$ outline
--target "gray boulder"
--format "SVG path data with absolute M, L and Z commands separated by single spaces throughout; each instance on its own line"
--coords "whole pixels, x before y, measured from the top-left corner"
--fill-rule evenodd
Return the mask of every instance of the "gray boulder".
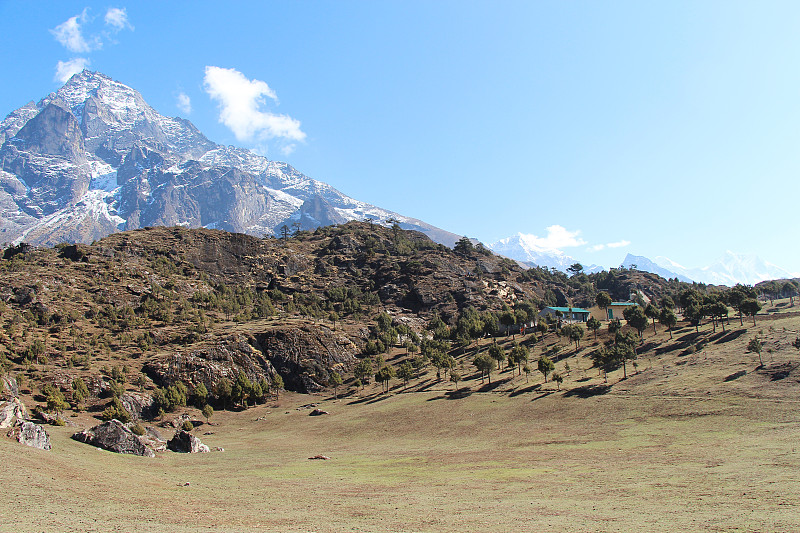
M 206 453 L 210 451 L 209 447 L 201 442 L 199 439 L 189 432 L 181 430 L 175 433 L 175 435 L 167 444 L 167 448 L 173 451 L 181 453 Z
M 24 405 L 19 398 L 14 398 L 7 401 L 0 401 L 0 429 L 10 428 L 22 422 L 26 417 L 27 413 Z
M 49 436 L 44 427 L 31 422 L 26 421 L 16 426 L 9 432 L 8 436 L 21 443 L 32 447 L 44 450 L 50 450 L 51 446 Z
M 10 398 L 15 398 L 19 396 L 19 388 L 16 379 L 12 377 L 5 376 L 0 383 L 1 384 L 0 391 L 3 397 Z
M 162 452 L 166 450 L 166 440 L 164 440 L 159 432 L 154 427 L 145 427 L 146 433 L 140 437 L 141 441 L 156 452 Z
M 136 455 L 146 457 L 155 457 L 155 453 L 152 447 L 147 444 L 144 439 L 136 435 L 120 421 L 113 419 L 112 420 L 75 434 L 71 437 L 79 442 L 83 442 L 112 452 Z
M 127 392 L 120 397 L 121 404 L 130 414 L 133 419 L 152 419 L 157 413 L 156 403 L 152 396 L 145 394 Z

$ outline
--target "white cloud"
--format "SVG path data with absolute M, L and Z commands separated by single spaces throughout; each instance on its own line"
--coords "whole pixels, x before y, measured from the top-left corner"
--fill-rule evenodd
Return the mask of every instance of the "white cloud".
M 600 251 L 606 248 L 620 248 L 628 246 L 632 243 L 626 240 L 622 240 L 620 241 L 604 244 L 596 244 L 591 246 L 587 248 L 587 251 L 595 252 Z
M 192 110 L 191 101 L 190 97 L 183 92 L 180 92 L 177 96 L 177 101 L 176 105 L 181 112 L 185 114 L 191 114 Z
M 128 20 L 127 13 L 125 8 L 109 8 L 106 13 L 104 19 L 105 23 L 113 28 L 117 31 L 127 28 L 134 30 Z
M 78 57 L 65 62 L 63 61 L 58 61 L 54 78 L 54 81 L 65 83 L 76 73 L 80 72 L 90 64 L 90 60 L 88 58 Z
M 85 8 L 81 14 L 72 17 L 67 20 L 50 31 L 59 43 L 72 52 L 79 53 L 85 53 L 101 47 L 102 43 L 95 37 L 90 44 L 84 37 L 82 31 L 82 25 L 86 23 L 88 19 L 88 8 Z
M 102 30 L 95 25 L 95 31 L 89 31 L 89 37 L 85 35 L 87 26 L 92 25 L 98 17 L 90 17 L 88 8 L 85 8 L 81 13 L 72 17 L 49 31 L 55 39 L 69 51 L 75 53 L 86 53 L 103 48 L 104 41 L 113 42 L 112 35 L 126 28 L 133 30 L 133 26 L 129 22 L 126 10 L 122 8 L 108 8 L 103 20 L 110 30 Z
M 579 237 L 580 230 L 570 231 L 559 225 L 554 225 L 546 228 L 547 234 L 545 237 L 539 237 L 535 235 L 521 235 L 526 243 L 533 248 L 542 251 L 559 251 L 563 248 L 582 246 L 588 243 Z
M 277 96 L 265 81 L 257 80 L 250 80 L 237 70 L 210 66 L 205 66 L 204 89 L 210 97 L 218 102 L 220 112 L 219 121 L 228 127 L 240 141 L 262 140 L 273 138 L 281 138 L 296 141 L 303 141 L 307 135 L 300 129 L 300 122 L 286 115 L 277 115 L 263 109 L 267 97 L 277 102 Z

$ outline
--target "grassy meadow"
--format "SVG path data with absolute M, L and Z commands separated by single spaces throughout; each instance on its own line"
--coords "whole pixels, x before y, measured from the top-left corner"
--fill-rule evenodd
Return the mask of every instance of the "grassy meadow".
M 278 401 L 242 412 L 219 412 L 194 431 L 205 443 L 225 451 L 191 455 L 166 452 L 153 459 L 112 454 L 69 439 L 76 427 L 48 427 L 54 448 L 47 453 L 0 438 L 0 494 L 6 503 L 0 511 L 0 531 L 155 531 L 176 532 L 233 531 L 362 532 L 529 531 L 615 532 L 620 531 L 800 531 L 800 353 L 791 344 L 800 330 L 800 312 L 777 306 L 778 312 L 759 318 L 757 325 L 732 317 L 724 333 L 705 324 L 698 334 L 690 327 L 675 330 L 673 342 L 661 326 L 646 331 L 637 371 L 628 365 L 629 379 L 622 380 L 622 370 L 608 374 L 608 387 L 585 355 L 598 346 L 589 333 L 578 350 L 551 334 L 532 349 L 532 361 L 553 344 L 563 344 L 556 367 L 562 374 L 565 361 L 572 367 L 559 390 L 536 373 L 527 378 L 509 370 L 492 373 L 492 384 L 482 383 L 470 363 L 474 349 L 458 359 L 465 379 L 456 393 L 451 382 L 437 380 L 431 369 L 406 389 L 396 381 L 388 395 L 374 384 L 361 391 L 343 388 L 344 396 L 285 394 Z M 756 334 L 764 341 L 764 367 L 759 370 L 757 354 L 746 352 L 747 341 Z M 84 413 L 69 419 L 82 428 L 98 422 Z M 306 405 L 313 402 L 331 414 L 312 418 Z M 308 460 L 319 453 L 330 460 Z M 730 377 L 744 369 L 747 375 Z

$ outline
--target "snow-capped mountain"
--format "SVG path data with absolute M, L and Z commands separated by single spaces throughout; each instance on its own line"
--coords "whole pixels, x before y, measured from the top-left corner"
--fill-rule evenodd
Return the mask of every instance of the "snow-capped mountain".
M 722 257 L 710 265 L 702 268 L 687 268 L 665 257 L 656 257 L 655 262 L 664 267 L 674 271 L 695 281 L 710 284 L 733 286 L 738 283 L 753 285 L 762 281 L 774 279 L 792 278 L 798 275 L 763 260 L 752 254 L 742 254 L 726 251 Z
M 534 243 L 535 236 L 518 233 L 517 234 L 488 245 L 493 252 L 521 262 L 529 266 L 538 266 L 557 269 L 565 273 L 567 268 L 580 261 L 565 254 L 561 250 L 545 249 Z M 604 270 L 598 265 L 583 265 L 585 274 Z
M 762 281 L 774 279 L 792 278 L 797 276 L 752 254 L 738 254 L 727 250 L 722 257 L 709 266 L 697 268 L 688 268 L 666 257 L 657 256 L 654 261 L 642 256 L 627 255 L 622 265 L 628 267 L 635 264 L 637 269 L 654 273 L 666 278 L 677 278 L 683 281 L 720 285 L 732 286 L 738 283 L 750 285 L 754 285 Z
M 51 244 L 67 241 L 90 242 L 116 231 L 159 225 L 215 228 L 257 235 L 275 235 L 284 224 L 308 229 L 355 219 L 370 219 L 385 225 L 390 218 L 398 220 L 402 228 L 423 231 L 436 241 L 452 246 L 459 236 L 419 221 L 348 197 L 327 184 L 305 176 L 286 163 L 272 161 L 241 148 L 220 146 L 209 140 L 188 120 L 163 116 L 146 103 L 137 91 L 100 73 L 84 71 L 73 76 L 63 87 L 36 103 L 30 103 L 10 113 L 0 124 L 0 241 Z
M 659 264 L 643 256 L 639 256 L 628 253 L 620 266 L 628 268 L 635 266 L 636 269 L 656 274 L 666 279 L 671 279 L 676 278 L 682 281 L 690 283 L 695 280 Z M 671 261 L 668 263 L 676 266 L 685 271 L 686 269 Z

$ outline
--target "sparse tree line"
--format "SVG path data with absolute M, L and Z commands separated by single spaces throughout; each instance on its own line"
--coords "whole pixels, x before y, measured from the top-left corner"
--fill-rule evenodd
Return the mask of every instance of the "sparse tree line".
M 277 289 L 257 290 L 252 286 L 212 282 L 200 272 L 205 288 L 194 292 L 189 298 L 181 288 L 182 276 L 195 280 L 197 273 L 161 254 L 150 261 L 151 270 L 163 278 L 161 284 L 151 280 L 144 293 L 120 302 L 101 289 L 77 298 L 77 290 L 61 289 L 59 299 L 73 298 L 84 311 L 0 303 L 0 370 L 7 373 L 15 364 L 23 365 L 33 377 L 36 366 L 54 360 L 70 368 L 78 365 L 91 370 L 92 359 L 101 355 L 110 360 L 118 349 L 135 347 L 143 353 L 155 344 L 191 343 L 210 330 L 223 314 L 226 320 L 241 322 L 288 313 L 336 322 L 343 317 L 361 318 L 372 315 L 380 302 L 373 285 L 329 287 L 319 294 L 295 292 L 290 295 Z M 373 379 L 388 392 L 392 379 L 400 379 L 406 386 L 430 365 L 436 369 L 437 379 L 450 379 L 457 386 L 464 378 L 453 354 L 465 355 L 474 342 L 475 353 L 471 361 L 483 380 L 502 367 L 528 377 L 532 370 L 531 347 L 552 331 L 573 343 L 578 351 L 587 329 L 596 335 L 603 325 L 593 317 L 584 325 L 562 323 L 561 317 L 538 319 L 539 309 L 556 303 L 556 294 L 545 286 L 543 296 L 493 310 L 464 307 L 447 323 L 437 314 L 419 335 L 384 312 L 378 314 L 354 373 L 355 383 L 362 387 Z M 671 335 L 680 315 L 698 331 L 704 320 L 724 331 L 732 308 L 742 324 L 745 316 L 754 320 L 761 309 L 759 298 L 790 298 L 790 306 L 798 292 L 797 282 L 767 282 L 755 288 L 741 285 L 721 290 L 669 280 L 661 300 L 630 307 L 624 313 L 625 322 L 638 333 L 639 345 L 647 328 L 660 323 Z M 200 408 L 242 408 L 264 401 L 283 386 L 278 375 L 273 383 L 252 382 L 242 373 L 234 380 L 223 379 L 210 391 L 178 384 L 154 390 L 155 401 L 162 413 L 190 403 Z M 600 306 L 611 298 L 600 286 L 617 287 L 625 276 L 617 268 L 607 273 L 587 275 L 578 263 L 569 268 L 569 275 L 539 267 L 521 271 L 519 279 L 564 283 L 586 299 L 592 294 Z M 626 377 L 628 360 L 636 366 L 637 342 L 635 335 L 622 332 L 620 320 L 607 324 L 613 341 L 592 354 L 593 363 L 605 373 L 621 367 Z M 376 254 L 411 256 L 412 251 L 443 247 L 409 240 L 395 222 L 390 240 L 362 232 L 361 261 Z M 84 381 L 77 377 L 71 391 L 61 391 L 49 384 L 42 392 L 49 409 L 60 412 L 71 393 L 74 406 L 84 405 L 90 395 Z M 111 400 L 103 416 L 126 418 L 120 400 L 127 371 L 115 376 L 116 366 L 109 371 Z M 478 351 L 480 338 L 516 335 L 524 324 L 528 338 L 506 350 L 495 342 L 485 351 Z M 464 238 L 458 242 L 454 253 L 476 259 L 492 253 Z M 542 353 L 534 366 L 545 378 L 561 384 L 549 353 Z M 0 270 L 19 271 L 28 261 L 23 250 L 0 262 Z M 418 261 L 407 259 L 391 267 L 405 274 L 415 274 L 426 268 Z M 123 264 L 98 273 L 98 281 L 111 283 L 122 279 Z M 398 365 L 387 364 L 384 356 L 396 348 L 405 348 L 407 358 Z M 340 373 L 326 370 L 322 380 L 337 390 L 344 380 Z M 153 324 L 180 326 L 181 336 L 154 333 Z M 505 274 L 518 267 L 511 262 L 499 262 Z M 336 229 L 320 229 L 313 234 L 325 236 Z M 753 343 L 751 351 L 760 354 Z

